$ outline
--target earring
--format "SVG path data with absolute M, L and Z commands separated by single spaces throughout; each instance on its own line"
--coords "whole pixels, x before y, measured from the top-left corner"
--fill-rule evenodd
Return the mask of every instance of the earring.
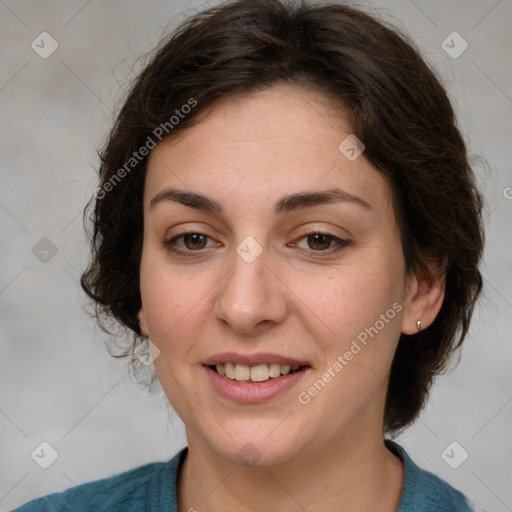
M 416 326 L 418 330 L 421 330 L 421 320 L 419 320 L 416 322 Z

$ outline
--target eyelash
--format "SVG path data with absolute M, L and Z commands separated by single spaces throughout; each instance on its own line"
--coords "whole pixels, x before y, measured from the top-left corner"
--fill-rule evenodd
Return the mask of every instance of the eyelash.
M 331 241 L 336 242 L 337 245 L 328 249 L 324 250 L 316 250 L 310 249 L 312 257 L 327 257 L 332 255 L 338 252 L 347 247 L 351 244 L 351 240 L 343 239 L 341 238 L 329 233 L 316 230 L 311 230 L 302 234 L 296 241 L 299 241 L 310 236 L 316 235 L 320 235 L 327 238 Z M 288 245 L 295 246 L 295 244 L 286 244 Z
M 342 239 L 329 233 L 314 230 L 302 234 L 297 240 L 298 241 L 313 235 L 320 235 L 326 237 L 332 241 L 338 242 L 336 247 L 325 250 L 311 250 L 311 254 L 315 257 L 326 257 L 338 252 L 351 244 L 351 240 Z M 193 258 L 198 256 L 198 254 L 204 249 L 190 250 L 177 249 L 174 245 L 176 241 L 187 235 L 200 235 L 208 239 L 212 239 L 209 236 L 197 231 L 188 231 L 174 236 L 168 240 L 165 240 L 163 244 L 168 251 L 181 256 Z M 295 246 L 295 244 L 286 244 L 289 246 Z

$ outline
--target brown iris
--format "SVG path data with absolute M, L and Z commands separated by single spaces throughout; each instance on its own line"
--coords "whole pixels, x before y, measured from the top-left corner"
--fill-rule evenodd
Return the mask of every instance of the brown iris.
M 188 249 L 192 250 L 196 250 L 204 248 L 206 244 L 207 237 L 204 235 L 196 233 L 189 233 L 183 235 L 183 240 L 184 244 Z
M 330 244 L 331 240 L 331 237 L 327 235 L 317 233 L 317 234 L 308 235 L 308 244 L 311 248 L 315 248 L 312 246 L 316 245 L 319 250 L 328 248 Z M 319 248 L 318 246 L 319 244 L 320 246 Z

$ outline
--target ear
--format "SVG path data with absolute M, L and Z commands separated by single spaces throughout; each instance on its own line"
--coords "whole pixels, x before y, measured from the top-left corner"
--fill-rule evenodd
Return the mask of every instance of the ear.
M 409 279 L 409 288 L 407 297 L 405 301 L 401 329 L 402 333 L 410 335 L 418 333 L 417 321 L 421 321 L 420 331 L 431 325 L 434 321 L 441 308 L 445 294 L 445 271 L 447 263 L 446 257 L 441 263 L 430 268 L 429 277 L 423 278 L 414 276 Z
M 146 320 L 143 308 L 142 306 L 138 313 L 139 326 L 142 334 L 145 336 L 148 336 L 148 332 Z

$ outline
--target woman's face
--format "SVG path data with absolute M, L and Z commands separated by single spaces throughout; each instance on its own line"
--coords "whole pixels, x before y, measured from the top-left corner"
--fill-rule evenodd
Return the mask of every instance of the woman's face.
M 390 186 L 369 163 L 350 139 L 341 144 L 352 132 L 341 115 L 322 97 L 284 85 L 248 96 L 223 102 L 195 126 L 157 145 L 149 157 L 144 195 L 144 238 L 141 268 L 142 308 L 139 315 L 141 327 L 161 352 L 155 360 L 156 373 L 172 405 L 186 425 L 188 440 L 232 462 L 274 464 L 382 433 L 383 413 L 389 370 L 401 331 L 409 328 L 408 310 L 414 287 L 406 279 L 400 236 L 392 206 Z

